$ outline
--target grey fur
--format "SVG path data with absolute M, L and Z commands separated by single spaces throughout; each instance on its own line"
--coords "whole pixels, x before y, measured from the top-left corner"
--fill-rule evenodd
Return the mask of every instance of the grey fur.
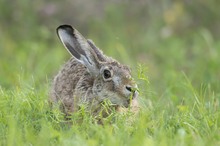
M 62 25 L 57 28 L 58 35 L 65 47 L 70 53 L 73 57 L 68 61 L 64 65 L 57 75 L 55 77 L 53 81 L 52 88 L 50 94 L 50 101 L 53 105 L 60 103 L 62 109 L 65 114 L 69 114 L 73 113 L 78 110 L 81 104 L 85 104 L 88 108 L 92 110 L 100 108 L 103 101 L 107 99 L 111 101 L 114 105 L 118 106 L 127 107 L 129 106 L 130 97 L 136 98 L 138 96 L 137 91 L 137 86 L 131 77 L 130 70 L 127 66 L 121 64 L 115 60 L 110 57 L 105 56 L 101 50 L 95 46 L 95 45 L 91 40 L 87 40 L 75 29 L 68 25 Z M 110 72 L 110 77 L 107 78 L 104 74 L 106 70 Z

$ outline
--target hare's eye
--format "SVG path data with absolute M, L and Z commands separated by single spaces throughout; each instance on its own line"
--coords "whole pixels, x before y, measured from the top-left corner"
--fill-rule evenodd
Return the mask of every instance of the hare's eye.
M 105 69 L 103 73 L 104 75 L 103 74 L 104 78 L 104 79 L 108 79 L 111 78 L 111 72 L 109 70 Z

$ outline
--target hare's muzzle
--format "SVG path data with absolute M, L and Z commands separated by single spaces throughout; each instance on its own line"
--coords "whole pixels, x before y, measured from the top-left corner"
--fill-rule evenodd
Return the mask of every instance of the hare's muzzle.
M 133 99 L 137 98 L 139 93 L 138 90 L 135 90 L 133 93 L 132 99 Z
M 131 106 L 132 101 L 136 99 L 138 96 L 138 91 L 133 91 L 133 94 L 132 94 L 130 99 L 127 99 L 127 104 L 123 105 L 127 108 L 129 107 L 130 104 Z
M 130 86 L 126 86 L 126 89 L 130 92 L 132 92 L 132 87 Z
M 136 84 L 135 87 L 130 86 L 126 86 L 127 91 L 130 92 L 130 97 L 131 98 L 127 99 L 127 105 L 124 107 L 128 107 L 131 103 L 133 99 L 137 98 L 139 93 L 138 94 L 138 89 Z
M 138 89 L 136 84 L 134 87 L 133 87 L 129 85 L 125 86 L 125 87 L 128 93 L 129 91 L 130 93 L 130 94 L 132 97 L 132 99 L 136 98 L 138 95 Z

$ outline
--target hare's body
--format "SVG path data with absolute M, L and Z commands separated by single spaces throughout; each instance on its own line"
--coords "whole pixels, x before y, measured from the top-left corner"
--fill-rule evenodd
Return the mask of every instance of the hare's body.
M 84 78 L 85 75 L 86 77 L 86 69 L 83 65 L 78 63 L 73 56 L 63 67 L 56 77 L 55 77 L 52 90 L 51 93 L 51 101 L 56 103 L 57 102 L 61 102 L 63 107 L 65 107 L 65 113 L 72 112 L 74 111 L 74 107 L 75 107 L 75 111 L 77 109 L 76 105 L 74 106 L 74 100 L 75 89 L 80 80 L 83 80 L 80 78 Z M 89 81 L 87 85 L 87 83 L 85 83 L 85 90 L 83 93 L 86 91 L 91 89 L 91 86 L 89 86 Z
M 66 25 L 58 27 L 57 31 L 60 38 L 64 45 L 67 49 L 73 56 L 63 67 L 55 77 L 50 95 L 50 100 L 52 104 L 56 103 L 60 103 L 63 110 L 66 114 L 72 113 L 78 110 L 80 105 L 84 104 L 90 109 L 94 110 L 100 107 L 102 102 L 107 99 L 111 101 L 115 105 L 128 107 L 130 100 L 138 96 L 136 89 L 136 85 L 131 78 L 130 71 L 127 66 L 122 65 L 113 59 L 104 55 L 94 44 L 92 41 L 84 39 L 77 31 L 70 26 Z

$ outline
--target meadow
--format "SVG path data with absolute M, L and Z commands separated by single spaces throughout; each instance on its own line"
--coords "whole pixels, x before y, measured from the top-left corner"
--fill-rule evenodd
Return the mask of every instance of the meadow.
M 150 146 L 156 145 L 167 146 L 193 146 L 220 145 L 220 109 L 219 105 L 220 93 L 220 33 L 218 28 L 219 12 L 217 3 L 195 1 L 195 4 L 175 1 L 156 3 L 150 1 L 146 7 L 143 3 L 121 2 L 108 4 L 100 17 L 95 11 L 94 14 L 87 10 L 90 15 L 84 16 L 81 12 L 81 7 L 75 10 L 69 10 L 71 14 L 65 13 L 69 7 L 75 6 L 70 2 L 62 3 L 30 2 L 25 0 L 13 3 L 3 0 L 0 4 L 2 21 L 0 23 L 0 144 L 9 146 L 20 145 L 33 145 L 94 146 L 98 145 L 109 146 L 145 145 Z M 129 112 L 123 114 L 114 112 L 107 118 L 103 119 L 103 125 L 97 124 L 95 119 L 86 111 L 82 109 L 78 112 L 73 114 L 71 118 L 73 125 L 65 124 L 64 116 L 59 109 L 50 109 L 48 102 L 48 95 L 53 77 L 70 57 L 58 39 L 55 31 L 56 27 L 64 23 L 72 24 L 85 36 L 93 40 L 104 53 L 131 67 L 133 75 L 140 89 L 139 102 L 141 107 L 139 115 L 134 115 Z M 50 14 L 52 8 L 59 12 Z M 164 8 L 162 12 L 156 8 Z M 30 6 L 36 6 L 33 10 Z M 4 6 L 10 3 L 9 7 Z

